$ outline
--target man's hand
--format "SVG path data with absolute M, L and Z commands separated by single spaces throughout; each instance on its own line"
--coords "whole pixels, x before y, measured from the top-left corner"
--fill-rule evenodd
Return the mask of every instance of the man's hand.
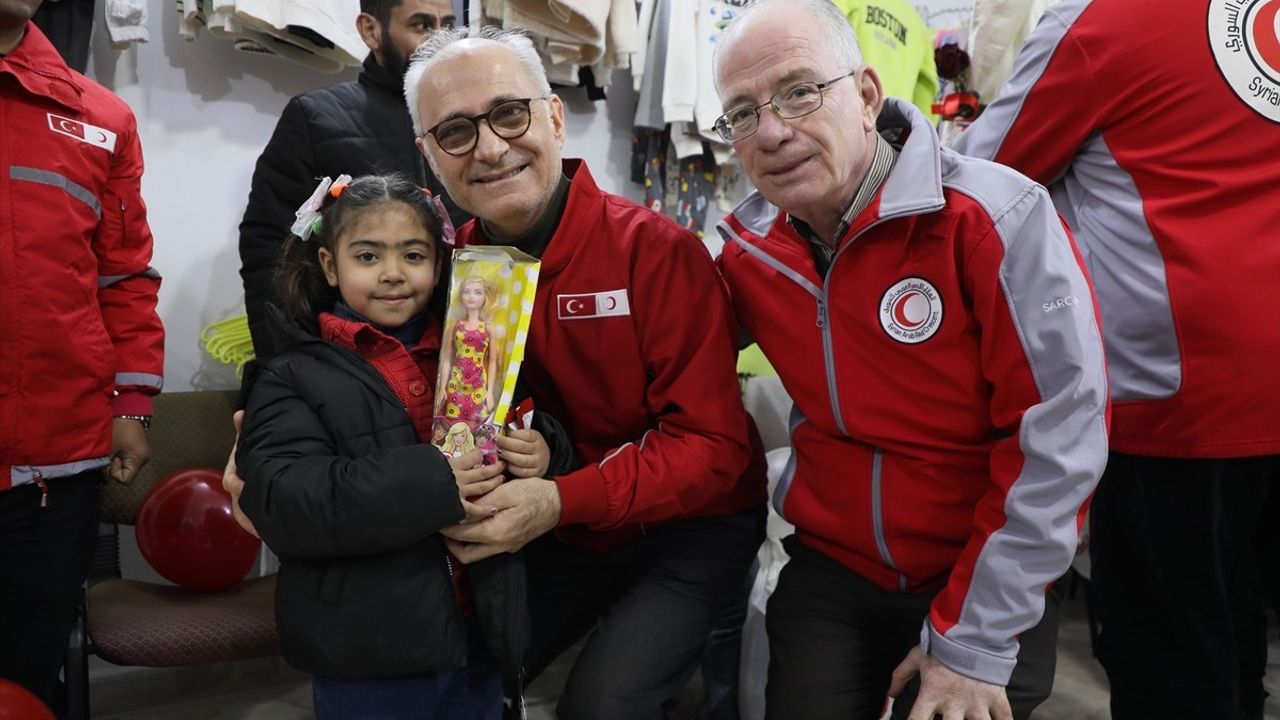
M 241 509 L 239 499 L 244 487 L 244 481 L 237 473 L 235 458 L 238 439 L 241 429 L 244 411 L 239 409 L 233 415 L 233 419 L 236 435 L 224 472 L 223 481 L 223 487 L 232 497 L 233 516 L 240 526 L 255 537 L 260 537 L 254 526 Z
M 944 720 L 1012 720 L 1013 716 L 1004 687 L 968 678 L 953 671 L 934 658 L 924 654 L 917 645 L 893 672 L 889 695 L 897 698 L 918 671 L 920 678 L 920 690 L 907 720 L 933 720 L 935 715 L 941 715 Z
M 544 477 L 550 463 L 550 450 L 541 433 L 531 429 L 518 429 L 510 432 L 508 436 L 496 436 L 495 441 L 499 450 L 499 457 L 507 463 L 511 475 L 520 478 Z
M 150 459 L 149 445 L 143 425 L 137 420 L 122 418 L 113 418 L 112 451 L 107 473 L 113 480 L 126 485 L 131 483 L 141 469 Z
M 553 529 L 558 524 L 561 508 L 559 492 L 555 483 L 541 478 L 520 478 L 509 481 L 490 492 L 484 499 L 484 505 L 496 508 L 496 513 L 480 521 L 458 525 L 441 531 L 452 554 L 464 563 L 471 563 L 502 552 L 515 552 L 537 537 Z

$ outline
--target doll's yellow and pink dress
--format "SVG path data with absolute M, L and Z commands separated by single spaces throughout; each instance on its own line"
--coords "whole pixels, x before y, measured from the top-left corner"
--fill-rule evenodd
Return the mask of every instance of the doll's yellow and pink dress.
M 452 336 L 454 360 L 447 385 L 444 412 L 446 418 L 467 421 L 479 421 L 485 418 L 485 399 L 488 389 L 487 367 L 490 348 L 490 338 L 486 322 L 481 321 L 476 329 L 466 329 L 466 320 L 460 320 L 454 326 Z

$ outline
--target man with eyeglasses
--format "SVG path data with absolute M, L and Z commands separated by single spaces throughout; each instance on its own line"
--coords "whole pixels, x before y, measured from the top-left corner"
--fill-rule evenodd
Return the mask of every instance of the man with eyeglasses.
M 589 634 L 559 700 L 558 717 L 620 720 L 666 718 L 692 674 L 717 613 L 736 595 L 763 535 L 764 469 L 759 440 L 741 404 L 728 303 L 711 259 L 700 240 L 668 219 L 599 189 L 581 160 L 561 160 L 565 128 L 562 100 L 551 93 L 539 57 L 527 37 L 486 27 L 475 39 L 460 31 L 442 31 L 417 50 L 406 78 L 406 96 L 421 149 L 452 197 L 478 218 L 459 232 L 461 242 L 513 245 L 541 258 L 541 273 L 521 376 L 537 407 L 561 421 L 585 466 L 555 478 L 511 479 L 484 498 L 499 511 L 487 520 L 446 531 L 453 553 L 464 562 L 524 548 L 528 567 L 532 635 L 526 670 L 532 679 L 567 647 Z
M 267 303 L 279 303 L 274 280 L 279 252 L 297 209 L 313 191 L 320 177 L 398 172 L 438 195 L 443 192 L 414 147 L 412 130 L 403 100 L 403 79 L 409 55 L 432 32 L 455 23 L 452 0 L 362 0 L 355 27 L 370 50 L 357 80 L 305 92 L 290 100 L 256 165 L 247 206 L 240 228 L 239 244 L 247 314 L 256 356 L 265 358 L 282 350 L 280 342 L 272 336 L 265 309 Z M 445 206 L 456 225 L 470 217 L 444 196 Z
M 928 119 L 906 101 L 884 100 L 875 70 L 862 64 L 855 37 L 841 13 L 825 0 L 763 0 L 739 15 L 721 37 L 715 62 L 718 91 L 725 109 L 716 130 L 733 145 L 758 192 L 743 201 L 719 228 L 726 242 L 719 263 L 741 322 L 773 364 L 796 403 L 792 421 L 793 456 L 772 499 L 778 511 L 798 527 L 766 614 L 770 653 L 767 718 L 878 718 L 889 694 L 895 719 L 1027 718 L 1052 688 L 1057 615 L 1045 589 L 1066 571 L 1075 553 L 1081 517 L 1106 461 L 1108 401 L 1103 356 L 1091 289 L 1075 247 L 1043 188 L 1012 170 L 943 150 Z

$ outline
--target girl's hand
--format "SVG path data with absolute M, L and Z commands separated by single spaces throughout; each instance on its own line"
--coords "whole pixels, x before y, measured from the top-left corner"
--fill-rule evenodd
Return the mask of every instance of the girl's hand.
M 485 466 L 481 465 L 482 455 L 480 449 L 474 449 L 460 456 L 449 458 L 449 463 L 453 470 L 454 478 L 459 490 L 459 496 L 463 501 L 486 494 L 502 483 L 505 479 L 501 474 L 505 466 L 501 462 Z
M 549 447 L 540 432 L 530 429 L 512 430 L 508 436 L 496 436 L 495 441 L 499 449 L 499 457 L 505 461 L 512 475 L 519 478 L 544 477 L 549 466 L 550 456 Z

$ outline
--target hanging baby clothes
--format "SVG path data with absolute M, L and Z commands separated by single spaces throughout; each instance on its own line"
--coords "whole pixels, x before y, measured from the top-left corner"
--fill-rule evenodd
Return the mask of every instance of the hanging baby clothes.
M 679 186 L 677 194 L 675 219 L 678 224 L 693 232 L 699 237 L 703 236 L 708 205 L 715 191 L 716 179 L 716 162 L 709 149 L 705 149 L 702 155 L 679 159 Z
M 197 38 L 202 27 L 217 37 L 232 41 L 237 50 L 253 53 L 276 55 L 324 72 L 333 73 L 361 64 L 368 51 L 356 32 L 351 20 L 359 14 L 358 0 L 228 0 L 178 0 L 180 36 L 190 41 Z

